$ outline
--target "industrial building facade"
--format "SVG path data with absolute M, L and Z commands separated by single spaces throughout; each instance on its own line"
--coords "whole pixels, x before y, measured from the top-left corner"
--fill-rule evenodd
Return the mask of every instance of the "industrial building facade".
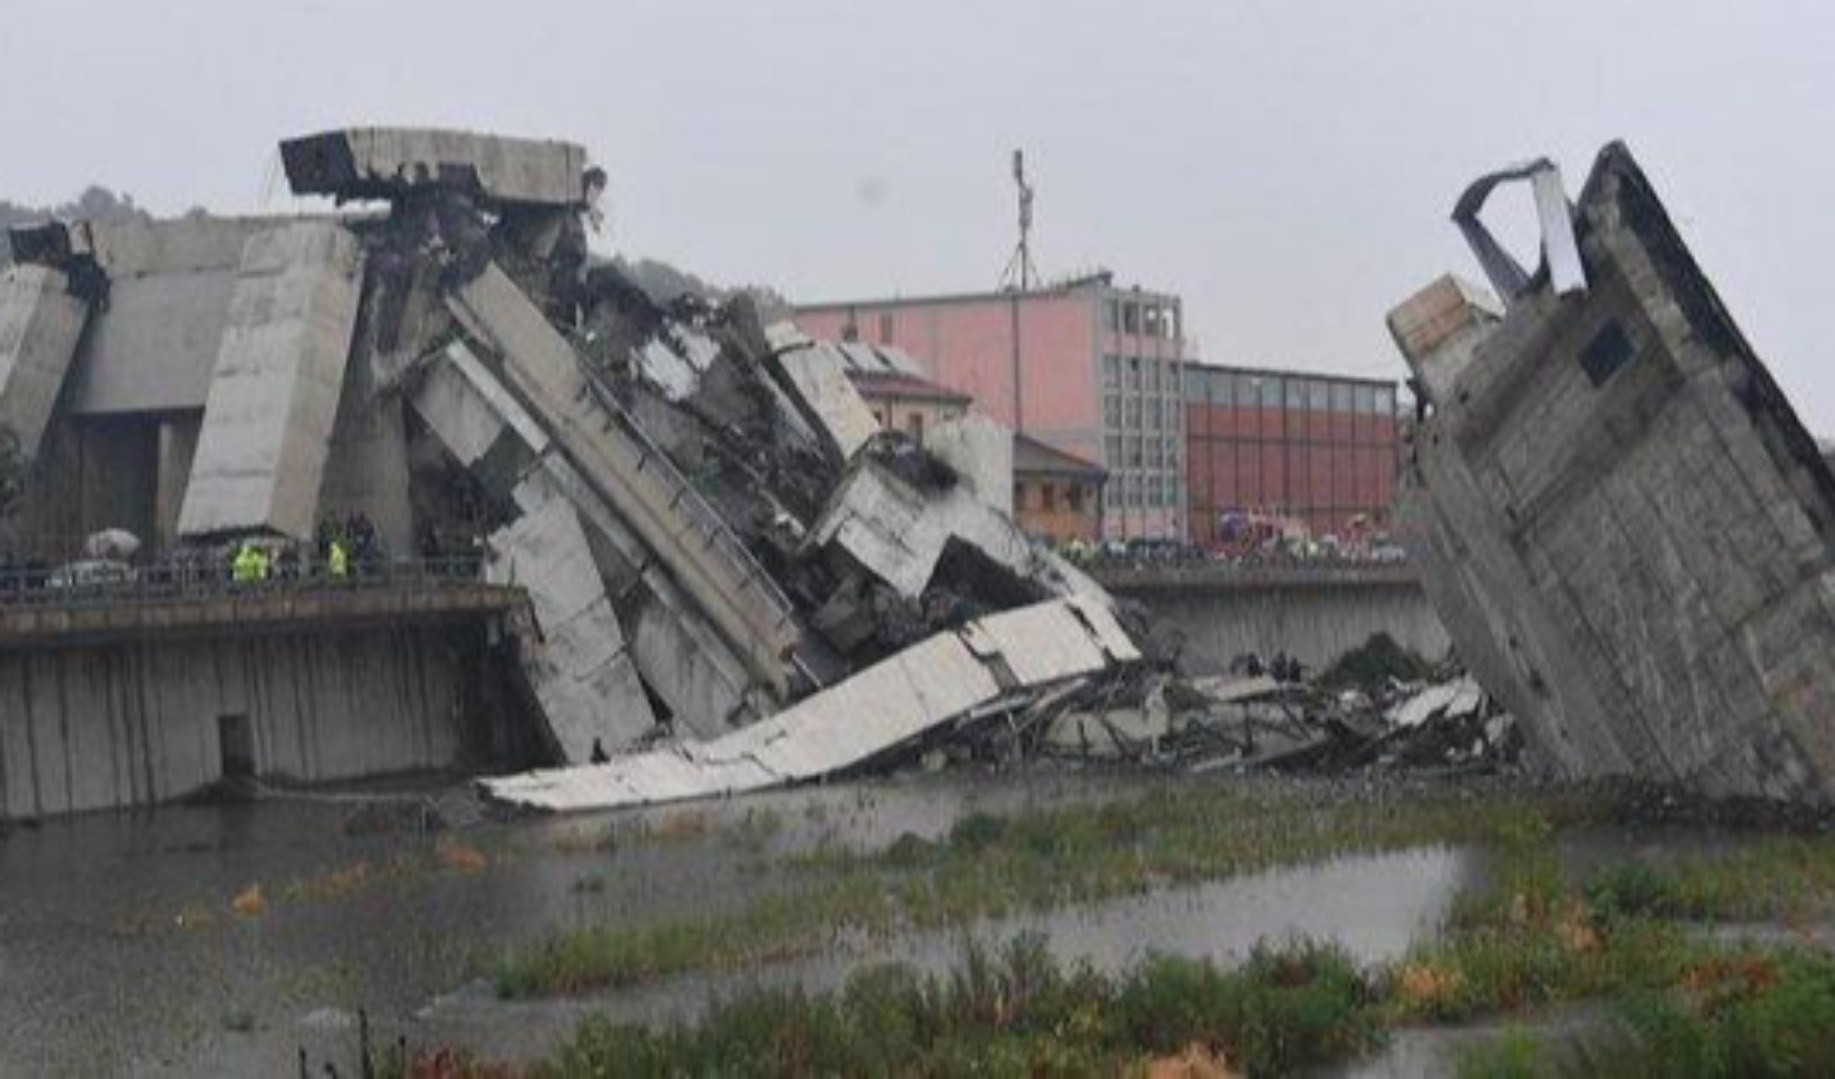
M 1373 530 L 1387 529 L 1399 460 L 1396 383 L 1387 381 L 1285 371 L 1192 365 L 1185 370 L 1185 421 L 1192 542 L 1208 547 L 1219 542 L 1221 520 L 1232 513 L 1285 518 L 1303 523 L 1313 537 L 1346 535 L 1363 524 Z
M 1187 364 L 1181 299 L 1170 294 L 1115 287 L 1109 274 L 1099 275 L 1033 290 L 813 304 L 796 309 L 796 322 L 804 332 L 819 339 L 898 347 L 912 354 L 934 382 L 972 396 L 989 416 L 1044 445 L 1101 466 L 1108 474 L 1098 513 L 1104 538 L 1186 538 L 1184 368 Z

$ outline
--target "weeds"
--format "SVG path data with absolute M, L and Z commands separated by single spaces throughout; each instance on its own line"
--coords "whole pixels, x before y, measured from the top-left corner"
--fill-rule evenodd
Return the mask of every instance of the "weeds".
M 909 929 L 946 929 L 1021 912 L 1143 893 L 1162 886 L 1196 883 L 1353 852 L 1387 850 L 1438 842 L 1477 842 L 1504 834 L 1546 838 L 1551 818 L 1568 819 L 1585 813 L 1585 803 L 1504 799 L 1483 803 L 1455 797 L 1324 804 L 1293 794 L 1188 784 L 1162 788 L 1137 799 L 1036 810 L 1005 816 L 971 812 L 939 843 L 907 835 L 880 852 L 819 851 L 787 860 L 791 891 L 768 894 L 727 915 L 571 930 L 507 953 L 498 968 L 498 987 L 507 997 L 564 994 L 628 985 L 695 969 L 720 968 L 810 954 L 839 931 L 883 935 Z
M 1020 936 L 995 954 L 970 944 L 951 976 L 925 979 L 904 965 L 862 969 L 839 993 L 813 996 L 794 990 L 759 990 L 717 1005 L 701 1023 L 654 1029 L 590 1019 L 537 1075 L 769 1074 L 788 1075 L 1119 1074 L 1149 1055 L 1188 1051 L 1195 1047 L 1255 1074 L 1279 1074 L 1365 1050 L 1381 1040 L 1371 985 L 1346 956 L 1329 946 L 1298 942 L 1259 951 L 1245 967 L 1229 972 L 1186 960 L 1157 958 L 1118 978 L 1056 964 L 1036 936 Z

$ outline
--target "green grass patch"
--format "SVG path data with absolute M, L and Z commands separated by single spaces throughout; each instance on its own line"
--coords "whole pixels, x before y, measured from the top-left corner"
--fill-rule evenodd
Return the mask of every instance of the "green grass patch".
M 785 860 L 788 886 L 724 914 L 570 930 L 507 952 L 496 967 L 499 992 L 511 997 L 565 994 L 627 986 L 692 970 L 734 968 L 817 952 L 840 932 L 880 936 L 911 930 L 954 928 L 982 919 L 1109 899 L 1360 852 L 1377 852 L 1433 844 L 1495 841 L 1522 832 L 1544 837 L 1557 825 L 1592 819 L 1607 811 L 1595 798 L 1575 794 L 1478 800 L 1452 792 L 1404 797 L 1382 794 L 1346 799 L 1290 787 L 1170 783 L 1137 798 L 996 815 L 970 814 L 938 842 L 907 835 L 880 852 L 860 853 L 827 849 Z
M 1719 855 L 1691 855 L 1666 863 L 1632 862 L 1600 871 L 1587 884 L 1589 899 L 1607 913 L 1706 921 L 1772 920 L 1826 916 L 1835 911 L 1835 839 L 1822 836 L 1782 836 L 1767 838 Z
M 1368 1049 L 1382 1038 L 1372 985 L 1354 963 L 1334 948 L 1303 942 L 1258 951 L 1241 969 L 1225 972 L 1203 963 L 1164 957 L 1150 960 L 1119 978 L 1054 963 L 1037 937 L 1022 936 L 995 955 L 972 946 L 949 977 L 928 979 L 901 965 L 870 967 L 856 974 L 841 992 L 814 996 L 793 990 L 756 991 L 717 1005 L 702 1022 L 654 1029 L 590 1019 L 537 1075 L 1024 1075 L 1127 1074 L 1149 1057 L 1181 1053 L 1196 1045 L 1254 1074 L 1280 1074 Z
M 1589 1076 L 1634 1079 L 1730 1079 L 1746 1077 L 1835 1075 L 1835 960 L 1823 953 L 1776 951 L 1721 952 L 1697 958 L 1677 984 L 1625 995 L 1612 1003 L 1598 1030 L 1557 1034 L 1520 1030 L 1468 1048 L 1458 1060 L 1459 1075 L 1471 1079 Z

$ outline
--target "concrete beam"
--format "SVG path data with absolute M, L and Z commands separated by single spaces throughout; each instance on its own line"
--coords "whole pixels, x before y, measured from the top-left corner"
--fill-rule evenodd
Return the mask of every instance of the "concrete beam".
M 678 729 L 711 738 L 754 719 L 769 699 L 755 688 L 742 660 L 700 615 L 651 552 L 554 446 L 541 427 L 485 365 L 457 341 L 423 372 L 408 400 L 463 467 L 489 472 L 511 461 L 511 474 L 494 477 L 505 495 L 525 513 L 536 513 L 557 500 L 572 506 L 590 535 L 601 536 L 619 561 L 616 569 L 601 568 L 616 589 L 632 641 L 631 652 L 642 678 L 668 708 Z
M 540 705 L 548 727 L 566 762 L 588 763 L 596 745 L 609 752 L 635 744 L 655 727 L 655 720 L 575 511 L 557 498 L 538 511 L 527 514 L 488 538 L 487 580 L 527 590 L 540 632 L 539 640 L 524 642 L 523 670 Z
M 585 149 L 575 144 L 560 141 L 514 138 L 454 130 L 378 127 L 332 131 L 283 141 L 279 150 L 293 194 L 333 195 L 341 200 L 394 198 L 420 188 L 449 187 L 499 202 L 576 206 L 583 204 L 582 176 L 587 166 Z
M 501 270 L 492 265 L 449 297 L 449 304 L 470 337 L 501 361 L 505 381 L 576 466 L 581 477 L 616 510 L 621 520 L 645 543 L 756 676 L 782 695 L 788 691 L 787 661 L 800 635 L 791 604 L 720 519 L 612 399 L 604 398 L 580 366 L 579 356 Z

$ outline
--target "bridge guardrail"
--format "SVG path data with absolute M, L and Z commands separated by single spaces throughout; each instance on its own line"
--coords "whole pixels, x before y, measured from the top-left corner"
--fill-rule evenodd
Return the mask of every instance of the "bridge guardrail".
M 477 555 L 364 562 L 353 558 L 348 574 L 335 577 L 324 562 L 275 563 L 263 580 L 236 580 L 227 560 L 168 560 L 137 564 L 96 561 L 72 563 L 58 567 L 12 567 L 0 569 L 0 606 L 97 607 L 295 593 L 387 589 L 435 589 L 482 582 L 482 562 Z

